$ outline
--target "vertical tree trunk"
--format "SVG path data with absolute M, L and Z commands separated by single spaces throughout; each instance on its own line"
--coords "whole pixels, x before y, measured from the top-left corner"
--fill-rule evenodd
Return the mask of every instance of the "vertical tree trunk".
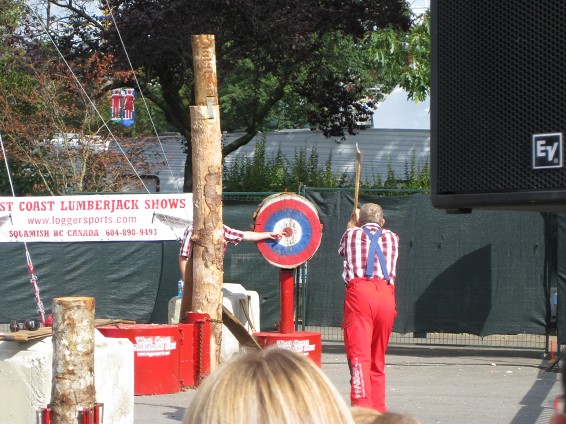
M 198 35 L 192 37 L 195 80 L 195 105 L 190 108 L 192 135 L 193 195 L 194 209 L 193 214 L 194 236 L 193 265 L 194 287 L 192 310 L 208 313 L 212 319 L 211 334 L 211 369 L 215 368 L 220 361 L 221 334 L 223 266 L 224 245 L 222 215 L 221 137 L 217 87 L 214 35 Z
M 53 367 L 51 404 L 51 423 L 56 424 L 74 424 L 78 422 L 79 412 L 86 408 L 94 407 L 96 402 L 94 379 L 94 319 L 95 299 L 86 297 L 53 298 L 52 310 L 53 318 Z

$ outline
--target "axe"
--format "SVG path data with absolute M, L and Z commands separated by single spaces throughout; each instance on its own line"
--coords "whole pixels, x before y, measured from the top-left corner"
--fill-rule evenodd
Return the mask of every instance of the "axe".
M 360 180 L 362 160 L 362 155 L 361 150 L 360 152 L 357 142 L 356 145 L 356 174 L 355 181 L 354 204 L 354 213 L 355 213 L 358 207 L 358 200 L 359 194 Z
M 223 323 L 241 345 L 252 350 L 264 350 L 257 341 L 248 331 L 240 321 L 231 312 L 228 308 L 222 305 L 222 321 Z

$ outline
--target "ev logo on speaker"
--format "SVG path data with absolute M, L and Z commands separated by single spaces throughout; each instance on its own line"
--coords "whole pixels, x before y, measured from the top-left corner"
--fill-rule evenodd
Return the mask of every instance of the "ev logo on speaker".
M 535 134 L 532 136 L 533 150 L 533 169 L 563 168 L 563 155 L 562 153 L 563 149 L 562 133 L 551 133 L 549 134 Z

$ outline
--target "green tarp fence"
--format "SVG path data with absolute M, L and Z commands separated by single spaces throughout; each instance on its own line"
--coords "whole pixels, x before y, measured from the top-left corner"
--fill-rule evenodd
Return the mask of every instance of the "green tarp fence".
M 566 317 L 566 301 L 566 266 L 566 248 L 563 235 L 566 231 L 566 217 L 562 214 L 504 211 L 478 211 L 465 215 L 451 215 L 431 207 L 428 195 L 417 194 L 408 196 L 361 195 L 359 203 L 376 202 L 384 207 L 387 227 L 399 234 L 401 242 L 396 290 L 398 313 L 394 331 L 401 333 L 422 332 L 468 333 L 483 336 L 493 334 L 544 334 L 552 324 L 551 291 L 558 289 L 558 316 Z M 87 243 L 28 243 L 45 309 L 50 312 L 52 298 L 63 296 L 91 296 L 96 298 L 96 315 L 100 318 L 117 318 L 156 323 L 167 323 L 167 304 L 176 293 L 179 276 L 177 257 L 179 242 L 91 242 Z M 306 280 L 298 282 L 297 296 L 302 295 L 300 315 L 304 325 L 339 326 L 341 322 L 345 286 L 341 278 L 342 262 L 337 253 L 338 244 L 353 206 L 352 191 L 306 189 L 304 196 L 316 205 L 324 228 L 321 246 L 314 256 L 297 274 L 306 275 Z M 262 331 L 274 330 L 279 318 L 279 270 L 263 259 L 253 243 L 242 242 L 239 246 L 229 246 L 224 262 L 225 282 L 236 283 L 259 293 Z M 0 246 L 0 323 L 37 317 L 33 289 L 30 283 L 23 244 L 3 242 Z M 239 229 L 252 229 L 253 215 L 261 201 L 224 200 L 224 223 Z
M 546 327 L 545 272 L 545 229 L 544 216 L 538 213 L 524 212 L 476 211 L 470 214 L 452 215 L 432 208 L 427 195 L 397 196 L 360 196 L 360 204 L 367 202 L 379 203 L 383 208 L 387 227 L 400 235 L 400 249 L 397 272 L 396 294 L 398 314 L 393 330 L 400 333 L 429 332 L 469 333 L 477 335 L 530 333 L 543 335 Z M 324 229 L 324 235 L 320 251 L 308 264 L 308 284 L 306 304 L 306 323 L 321 325 L 340 325 L 344 289 L 340 276 L 342 264 L 335 252 L 353 207 L 352 192 L 340 191 L 306 192 L 306 197 L 318 206 Z

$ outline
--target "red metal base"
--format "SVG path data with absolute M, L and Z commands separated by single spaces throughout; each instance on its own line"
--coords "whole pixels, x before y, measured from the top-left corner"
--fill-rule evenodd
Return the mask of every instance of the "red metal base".
M 119 324 L 114 326 L 104 326 L 96 328 L 106 337 L 129 339 L 134 345 L 134 395 L 166 394 L 179 392 L 183 386 L 194 386 L 193 343 L 194 328 L 192 324 L 163 325 L 151 324 Z
M 96 403 L 94 407 L 83 408 L 79 413 L 79 418 L 78 423 L 83 424 L 103 424 L 104 407 L 104 403 Z M 51 408 L 47 407 L 41 409 L 41 424 L 51 424 Z
M 314 332 L 295 331 L 295 332 L 286 333 L 274 332 L 263 332 L 253 333 L 259 345 L 263 348 L 270 346 L 275 346 L 301 353 L 313 360 L 318 366 L 321 366 L 321 352 L 322 348 L 321 339 L 321 334 Z

